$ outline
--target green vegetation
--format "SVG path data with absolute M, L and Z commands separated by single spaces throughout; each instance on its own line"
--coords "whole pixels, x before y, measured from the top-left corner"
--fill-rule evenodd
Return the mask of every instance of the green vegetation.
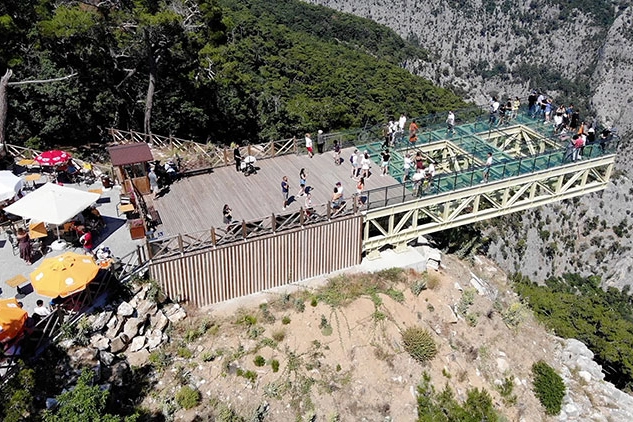
M 402 338 L 404 349 L 416 360 L 423 364 L 435 357 L 438 351 L 437 346 L 430 332 L 420 327 L 409 327 L 402 332 Z
M 576 274 L 566 274 L 559 278 L 549 278 L 542 287 L 538 285 L 519 273 L 512 277 L 517 292 L 530 306 L 539 320 L 561 337 L 579 339 L 595 354 L 595 360 L 608 370 L 605 378 L 621 389 L 631 389 L 633 385 L 633 321 L 633 297 L 629 294 L 630 288 L 626 285 L 622 292 L 612 287 L 602 290 L 599 276 L 582 277 Z
M 90 386 L 93 375 L 91 371 L 86 370 L 81 373 L 76 385 L 72 390 L 57 396 L 58 406 L 54 411 L 48 411 L 44 413 L 44 422 L 81 422 L 85 421 L 106 422 L 117 422 L 122 419 L 117 416 L 109 414 L 105 412 L 109 393 L 107 390 L 102 391 L 98 385 Z
M 479 422 L 484 421 L 491 422 L 495 422 L 499 421 L 499 417 L 496 412 L 492 403 L 492 399 L 486 390 L 470 389 L 467 392 L 467 400 L 462 404 L 458 403 L 454 396 L 453 392 L 447 384 L 442 392 L 437 393 L 431 382 L 430 376 L 424 372 L 423 379 L 417 388 L 418 422 Z
M 556 415 L 560 413 L 566 388 L 562 379 L 553 368 L 543 361 L 540 361 L 533 364 L 532 368 L 534 392 L 537 397 L 546 410 L 546 413 L 550 415 Z
M 186 409 L 190 409 L 196 406 L 200 403 L 201 399 L 201 393 L 196 389 L 189 386 L 184 386 L 177 392 L 175 398 L 177 403 L 181 408 Z
M 254 358 L 254 362 L 255 366 L 260 367 L 264 366 L 266 364 L 266 360 L 263 356 L 259 355 L 258 355 Z
M 426 59 L 426 51 L 404 40 L 393 31 L 374 22 L 296 0 L 273 2 L 266 0 L 197 0 L 188 2 L 184 9 L 178 1 L 147 2 L 140 0 L 100 3 L 99 7 L 87 6 L 81 2 L 55 2 L 51 0 L 25 0 L 0 3 L 0 70 L 13 69 L 11 82 L 57 78 L 76 73 L 73 77 L 59 82 L 10 86 L 8 90 L 9 112 L 7 135 L 12 142 L 42 147 L 55 145 L 62 138 L 66 144 L 82 145 L 87 141 L 106 141 L 105 127 L 122 127 L 222 144 L 237 140 L 259 141 L 286 138 L 319 128 L 329 131 L 383 122 L 401 112 L 417 116 L 461 106 L 463 102 L 454 94 L 410 73 L 400 65 L 407 60 Z M 154 82 L 154 90 L 147 90 L 150 79 Z

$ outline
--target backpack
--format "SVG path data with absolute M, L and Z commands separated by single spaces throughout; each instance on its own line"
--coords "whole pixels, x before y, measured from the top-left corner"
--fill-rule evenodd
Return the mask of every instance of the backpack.
M 349 159 L 350 163 L 354 164 L 353 163 L 354 154 L 352 154 Z

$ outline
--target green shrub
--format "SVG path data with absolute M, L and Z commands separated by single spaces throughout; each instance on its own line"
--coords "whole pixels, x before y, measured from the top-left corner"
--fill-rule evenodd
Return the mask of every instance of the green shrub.
M 412 357 L 422 363 L 432 360 L 437 355 L 437 346 L 431 335 L 427 330 L 420 327 L 410 327 L 402 332 L 402 337 L 404 348 Z
M 282 323 L 283 325 L 287 325 L 290 324 L 291 320 L 292 319 L 288 316 L 284 316 L 282 319 Z
M 533 384 L 535 395 L 546 409 L 546 413 L 550 415 L 555 415 L 559 414 L 562 406 L 562 402 L 565 394 L 565 385 L 562 379 L 553 368 L 543 361 L 539 361 L 533 364 L 532 369 L 534 379 Z
M 181 408 L 186 409 L 190 409 L 196 406 L 200 403 L 201 399 L 201 394 L 198 390 L 188 386 L 183 386 L 177 393 L 175 397 L 177 403 Z
M 411 291 L 414 295 L 418 296 L 422 291 L 427 289 L 427 283 L 426 279 L 420 279 L 413 282 L 410 287 Z
M 191 358 L 193 356 L 193 352 L 189 349 L 186 347 L 179 347 L 177 350 L 177 355 L 180 357 L 187 359 Z
M 274 373 L 278 372 L 279 370 L 279 366 L 280 364 L 278 360 L 277 359 L 273 359 L 271 362 L 271 366 Z
M 280 342 L 284 340 L 286 335 L 286 333 L 285 329 L 280 329 L 273 331 L 271 335 L 273 340 L 277 342 Z
M 254 358 L 254 362 L 255 366 L 260 367 L 264 366 L 266 362 L 266 360 L 263 356 L 259 355 L 258 355 Z

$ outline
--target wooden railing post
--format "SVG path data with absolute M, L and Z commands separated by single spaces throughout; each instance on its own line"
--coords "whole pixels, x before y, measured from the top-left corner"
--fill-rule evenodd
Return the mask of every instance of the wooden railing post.
M 271 141 L 270 144 L 271 157 L 274 157 L 275 155 L 275 142 L 273 141 Z
M 305 222 L 305 211 L 302 206 L 300 209 L 300 225 L 303 226 L 304 226 Z
M 327 206 L 327 212 L 326 212 L 328 220 L 332 219 L 331 218 L 332 210 L 331 205 L 331 201 L 328 201 Z
M 248 233 L 247 232 L 247 226 L 245 221 L 243 219 L 242 222 L 242 235 L 244 240 L 246 241 Z
M 223 156 L 224 164 L 227 165 L 229 164 L 228 157 L 228 153 L 227 148 L 228 147 L 224 146 L 223 151 Z
M 184 251 L 182 235 L 180 234 L 178 234 L 178 245 L 181 255 L 184 255 Z
M 274 213 L 273 212 L 271 219 L 271 223 L 272 233 L 275 233 L 276 231 L 276 217 Z
M 213 247 L 216 247 L 217 245 L 217 241 L 216 232 L 214 227 L 211 227 L 211 239 Z
M 146 237 L 145 241 L 145 245 L 147 252 L 149 261 L 150 260 L 153 258 L 153 252 L 149 241 Z

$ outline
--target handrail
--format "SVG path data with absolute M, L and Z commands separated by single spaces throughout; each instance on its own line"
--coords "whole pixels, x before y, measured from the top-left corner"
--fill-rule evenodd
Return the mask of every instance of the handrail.
M 212 227 L 201 231 L 165 236 L 156 239 L 146 240 L 145 248 L 151 261 L 193 253 L 240 241 L 245 241 L 261 237 L 321 223 L 338 218 L 351 216 L 356 214 L 358 210 L 355 197 L 350 197 L 338 208 L 333 207 L 331 202 L 316 205 L 308 209 L 302 208 L 296 211 L 280 215 L 273 214 L 263 218 L 247 221 L 235 222 L 224 228 Z
M 484 166 L 479 166 L 473 169 L 439 175 L 430 180 L 417 182 L 408 181 L 380 188 L 364 191 L 366 210 L 373 209 L 399 204 L 410 200 L 414 197 L 428 197 L 475 186 L 481 183 L 481 177 L 474 177 L 478 174 L 483 174 Z M 572 158 L 569 151 L 560 149 L 535 155 L 522 157 L 510 160 L 501 160 L 490 167 L 489 181 L 493 181 L 535 172 L 560 166 Z M 604 143 L 595 143 L 584 147 L 584 156 L 591 159 L 614 154 L 619 145 L 620 138 L 615 136 L 611 141 Z M 537 161 L 544 161 L 548 159 L 537 169 Z M 551 158 L 562 155 L 560 162 Z M 525 168 L 526 162 L 529 167 Z

